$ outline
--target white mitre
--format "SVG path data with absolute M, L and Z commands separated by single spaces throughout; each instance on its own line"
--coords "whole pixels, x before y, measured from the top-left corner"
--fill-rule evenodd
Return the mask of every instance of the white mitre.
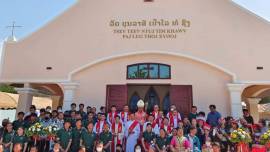
M 137 103 L 137 107 L 144 107 L 144 101 L 140 99 Z

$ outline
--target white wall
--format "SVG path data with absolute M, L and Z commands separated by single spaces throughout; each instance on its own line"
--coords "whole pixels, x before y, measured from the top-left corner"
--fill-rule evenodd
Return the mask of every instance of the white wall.
M 16 109 L 8 110 L 1 110 L 0 108 L 0 127 L 2 124 L 2 120 L 5 119 L 9 119 L 11 122 L 15 120 L 16 113 Z

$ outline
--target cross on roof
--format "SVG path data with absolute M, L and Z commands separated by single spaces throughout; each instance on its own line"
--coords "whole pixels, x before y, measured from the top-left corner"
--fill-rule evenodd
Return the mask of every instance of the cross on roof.
M 13 24 L 9 26 L 6 26 L 6 28 L 11 28 L 11 30 L 12 38 L 14 36 L 14 32 L 15 28 L 23 27 L 21 26 L 15 25 L 15 21 L 13 21 Z

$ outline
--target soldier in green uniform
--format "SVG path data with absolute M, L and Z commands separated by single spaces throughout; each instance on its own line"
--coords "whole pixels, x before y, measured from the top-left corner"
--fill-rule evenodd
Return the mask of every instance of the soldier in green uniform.
M 104 146 L 103 147 L 106 152 L 110 152 L 110 150 L 112 139 L 112 132 L 111 134 L 109 126 L 108 124 L 104 124 L 102 134 L 101 132 L 99 139 L 100 137 L 100 140 L 103 144 Z
M 16 132 L 17 131 L 19 127 L 24 127 L 25 121 L 23 120 L 24 118 L 24 114 L 25 116 L 24 112 L 19 112 L 17 115 L 17 117 L 18 119 L 14 121 L 13 122 L 13 128 Z
M 143 149 L 146 151 L 150 151 L 148 150 L 153 147 L 150 146 L 153 144 L 156 137 L 155 133 L 152 131 L 152 125 L 151 123 L 147 123 L 146 127 L 146 131 L 143 132 L 142 143 Z
M 70 151 L 70 148 L 72 140 L 72 133 L 70 127 L 71 125 L 69 121 L 65 121 L 64 124 L 64 128 L 60 129 L 57 133 L 57 141 L 58 141 L 60 145 L 62 150 L 66 152 Z
M 169 148 L 170 143 L 170 139 L 166 136 L 166 131 L 164 129 L 160 129 L 160 135 L 157 137 L 156 142 L 155 148 L 159 151 L 167 151 Z
M 94 125 L 92 124 L 94 123 L 89 123 L 87 127 L 87 131 L 86 128 L 84 131 L 83 129 L 82 138 L 82 144 L 86 149 L 87 152 L 93 152 L 94 150 L 95 141 L 97 140 L 97 136 L 96 133 L 93 132 Z
M 14 132 L 13 130 L 12 123 L 8 122 L 5 130 L 4 131 L 2 138 L 0 139 L 0 143 L 2 143 L 4 147 L 4 152 L 10 152 L 11 145 L 13 136 L 14 136 Z
M 11 146 L 12 150 L 16 144 L 20 144 L 22 148 L 23 151 L 21 152 L 26 152 L 28 142 L 28 138 L 24 135 L 24 131 L 23 127 L 19 127 L 17 130 L 17 132 L 13 137 Z
M 82 123 L 81 119 L 77 119 L 79 120 L 76 120 L 76 127 L 72 129 L 72 139 L 71 150 L 72 152 L 76 152 L 78 151 L 80 147 L 81 139 L 82 131 L 85 129 L 82 127 Z

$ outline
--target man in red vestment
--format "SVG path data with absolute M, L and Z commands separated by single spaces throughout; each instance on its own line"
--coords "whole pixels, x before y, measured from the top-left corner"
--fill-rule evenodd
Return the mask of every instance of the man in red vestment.
M 115 117 L 117 116 L 116 107 L 117 106 L 113 105 L 111 107 L 111 111 L 112 112 L 108 113 L 107 118 L 107 123 L 111 126 L 114 121 L 115 121 Z
M 146 113 L 144 111 L 144 102 L 143 100 L 139 100 L 137 104 L 138 110 L 135 114 L 135 118 L 140 124 L 141 134 L 143 131 L 143 126 L 145 122 L 147 114 L 146 116 Z
M 120 118 L 123 124 L 124 126 L 127 121 L 128 121 L 129 109 L 128 105 L 125 105 L 122 112 L 119 113 Z

